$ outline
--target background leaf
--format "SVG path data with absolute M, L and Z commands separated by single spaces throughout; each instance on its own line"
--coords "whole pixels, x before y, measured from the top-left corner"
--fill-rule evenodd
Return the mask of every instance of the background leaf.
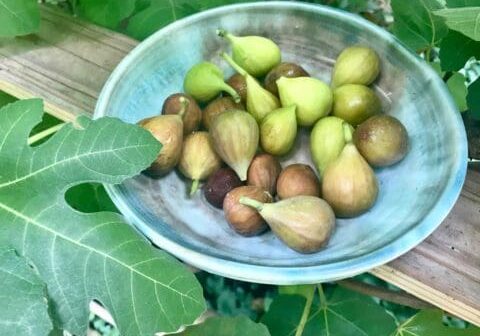
M 17 255 L 13 249 L 0 248 L 0 297 L 3 303 L 0 306 L 0 334 L 11 336 L 25 336 L 30 335 L 47 336 L 52 329 L 52 323 L 48 314 L 48 309 L 45 283 L 41 280 L 32 268 L 28 265 L 26 260 Z
M 80 14 L 89 20 L 97 24 L 113 29 L 115 29 L 119 27 L 121 21 L 125 19 L 131 15 L 135 8 L 135 0 L 122 0 L 121 2 L 117 0 L 80 0 L 79 3 Z M 163 2 L 168 2 L 167 0 Z
M 460 7 L 476 6 L 480 6 L 480 0 L 446 0 L 447 7 L 451 8 Z
M 456 72 L 447 80 L 447 85 L 458 108 L 461 113 L 467 110 L 467 91 L 466 80 L 465 76 L 460 73 Z
M 200 324 L 189 327 L 182 332 L 174 334 L 180 336 L 205 336 L 209 335 L 222 336 L 268 336 L 270 335 L 266 326 L 254 322 L 244 316 L 239 316 L 237 317 L 213 317 Z
M 36 99 L 15 102 L 0 109 L 0 164 L 2 171 L 0 178 L 0 245 L 9 244 L 34 264 L 40 276 L 47 284 L 48 292 L 53 303 L 52 316 L 58 327 L 79 335 L 85 334 L 89 315 L 88 304 L 93 299 L 98 299 L 112 314 L 122 335 L 150 335 L 158 331 L 175 331 L 182 325 L 192 323 L 204 309 L 202 290 L 192 273 L 172 257 L 153 247 L 117 214 L 108 212 L 86 214 L 75 211 L 65 202 L 64 193 L 69 187 L 86 182 L 118 183 L 148 167 L 158 153 L 160 145 L 149 133 L 137 126 L 124 123 L 117 119 L 105 118 L 93 121 L 85 117 L 77 119 L 76 126 L 68 124 L 43 144 L 32 148 L 26 145 L 26 139 L 33 126 L 40 121 L 43 107 L 41 101 Z
M 459 32 L 476 41 L 480 41 L 480 7 L 465 7 L 461 8 L 453 8 L 438 10 L 433 13 L 438 16 L 443 17 L 447 26 L 451 29 Z
M 85 213 L 91 213 L 105 211 L 119 212 L 116 207 L 108 195 L 102 184 L 96 183 L 85 183 L 73 187 L 67 191 L 65 197 L 69 205 L 75 209 Z
M 445 71 L 456 71 L 464 67 L 466 62 L 472 57 L 480 58 L 480 42 L 475 41 L 456 31 L 449 31 L 446 37 L 441 42 L 439 55 L 442 69 Z
M 480 79 L 479 77 L 476 81 L 469 85 L 468 89 L 467 102 L 469 108 L 469 112 L 471 116 L 475 119 L 480 120 Z
M 40 15 L 37 0 L 2 0 L 0 3 L 0 36 L 13 36 L 29 34 L 38 30 L 40 22 Z

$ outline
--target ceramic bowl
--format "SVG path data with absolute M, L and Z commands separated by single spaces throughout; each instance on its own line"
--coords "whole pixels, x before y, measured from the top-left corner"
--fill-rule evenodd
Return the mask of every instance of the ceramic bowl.
M 414 247 L 434 231 L 450 211 L 460 192 L 465 177 L 467 152 L 465 130 L 459 114 L 443 82 L 426 63 L 409 51 L 389 33 L 357 16 L 322 6 L 290 2 L 263 2 L 220 7 L 180 20 L 159 31 L 140 44 L 120 63 L 107 82 L 101 94 L 94 117 L 111 116 L 133 123 L 143 118 L 159 114 L 164 100 L 168 95 L 182 90 L 184 75 L 191 66 L 203 60 L 211 61 L 223 68 L 227 77 L 234 73 L 218 55 L 229 48 L 226 43 L 215 35 L 215 30 L 220 27 L 238 35 L 261 35 L 273 39 L 281 47 L 283 60 L 299 63 L 313 76 L 329 82 L 334 61 L 341 50 L 354 44 L 363 44 L 375 49 L 382 60 L 381 74 L 373 87 L 382 98 L 385 112 L 400 119 L 409 132 L 410 149 L 404 160 L 394 166 L 376 170 L 380 188 L 377 202 L 371 210 L 357 218 L 338 220 L 336 230 L 326 248 L 315 254 L 303 255 L 290 250 L 270 232 L 251 238 L 240 237 L 228 226 L 221 211 L 210 206 L 199 191 L 192 199 L 187 196 L 188 182 L 175 171 L 158 181 L 141 175 L 107 189 L 114 202 L 127 219 L 155 244 L 189 264 L 227 277 L 260 283 L 283 284 L 313 283 L 349 277 L 390 261 Z M 300 133 L 294 153 L 281 161 L 283 165 L 293 162 L 311 163 L 308 142 L 308 130 Z

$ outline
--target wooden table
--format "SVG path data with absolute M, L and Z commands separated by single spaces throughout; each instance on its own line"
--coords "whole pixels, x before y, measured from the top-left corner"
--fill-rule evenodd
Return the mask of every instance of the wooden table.
M 19 98 L 43 97 L 46 111 L 63 120 L 69 121 L 81 114 L 91 115 L 101 88 L 111 72 L 119 62 L 138 42 L 122 35 L 79 20 L 45 7 L 42 11 L 41 29 L 38 34 L 12 39 L 0 39 L 0 89 Z M 373 269 L 371 273 L 449 312 L 475 324 L 480 326 L 480 170 L 470 169 L 460 197 L 451 213 L 436 231 L 421 244 L 406 254 L 386 265 Z

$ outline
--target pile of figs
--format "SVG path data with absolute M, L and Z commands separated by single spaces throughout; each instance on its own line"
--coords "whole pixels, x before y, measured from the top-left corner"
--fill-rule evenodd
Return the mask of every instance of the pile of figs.
M 196 64 L 185 74 L 184 93 L 174 93 L 165 100 L 161 115 L 141 120 L 139 124 L 150 132 L 164 145 L 157 159 L 145 173 L 155 178 L 162 177 L 177 167 L 184 176 L 192 180 L 190 197 L 196 193 L 202 180 L 204 199 L 214 207 L 223 209 L 226 220 L 237 233 L 244 236 L 258 235 L 269 229 L 290 248 L 302 253 L 313 253 L 325 246 L 335 227 L 336 217 L 349 218 L 358 216 L 370 209 L 376 201 L 379 187 L 372 167 L 385 167 L 402 160 L 408 150 L 408 135 L 406 129 L 396 118 L 382 113 L 382 102 L 370 85 L 376 80 L 380 72 L 380 59 L 375 51 L 365 46 L 351 46 L 342 51 L 336 60 L 330 85 L 313 77 L 299 64 L 282 62 L 280 49 L 274 41 L 260 36 L 235 36 L 223 30 L 216 33 L 230 43 L 232 54 L 222 53 L 223 58 L 237 73 L 225 81 L 223 71 L 216 65 L 207 61 Z M 310 151 L 316 170 L 306 164 L 298 163 L 282 167 L 281 158 L 291 153 L 299 127 L 310 129 Z

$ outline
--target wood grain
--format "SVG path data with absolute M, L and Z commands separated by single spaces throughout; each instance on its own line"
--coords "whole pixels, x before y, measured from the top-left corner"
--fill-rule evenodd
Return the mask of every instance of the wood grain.
M 120 61 L 138 42 L 123 36 L 44 7 L 42 11 L 41 29 L 39 33 L 26 37 L 11 39 L 0 39 L 0 89 L 19 98 L 43 97 L 46 111 L 61 119 L 68 121 L 81 114 L 91 115 L 101 89 L 111 72 Z M 411 251 L 390 263 L 372 270 L 371 273 L 449 312 L 480 326 L 480 172 L 470 170 L 461 195 L 450 215 L 428 239 Z

